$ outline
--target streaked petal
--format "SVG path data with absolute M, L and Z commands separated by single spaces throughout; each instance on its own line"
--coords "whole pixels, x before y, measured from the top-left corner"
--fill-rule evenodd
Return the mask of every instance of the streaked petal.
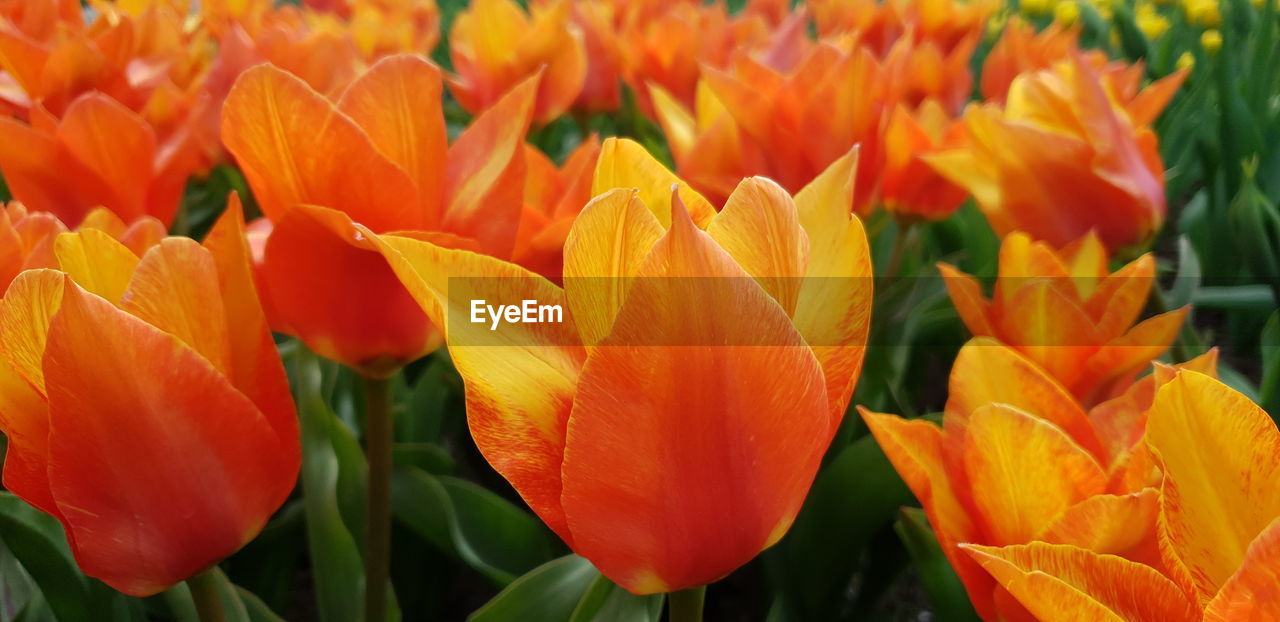
M 1116 385 L 1123 386 L 1138 371 L 1165 352 L 1174 341 L 1189 311 L 1188 306 L 1146 319 L 1133 327 L 1124 335 L 1105 344 L 1087 361 L 1085 370 L 1069 388 L 1086 403 L 1091 403 L 1110 394 Z
M 672 187 L 678 185 L 680 198 L 699 227 L 705 227 L 716 213 L 715 209 L 707 200 L 663 166 L 639 144 L 629 139 L 609 138 L 603 142 L 593 182 L 592 193 L 598 195 L 615 188 L 635 188 L 639 190 L 640 199 L 654 214 L 665 228 L 671 225 L 671 205 Z
M 1087 299 L 1086 310 L 1096 321 L 1100 338 L 1104 340 L 1114 339 L 1120 336 L 1132 326 L 1145 306 L 1154 280 L 1155 270 L 1155 261 L 1153 255 L 1147 254 L 1102 279 L 1093 295 Z
M 448 142 L 442 108 L 442 84 L 440 70 L 422 57 L 411 55 L 397 55 L 380 60 L 359 77 L 343 94 L 337 108 L 352 119 L 365 133 L 382 154 L 401 168 L 415 184 L 422 216 L 421 228 L 435 230 L 441 219 L 443 210 L 445 167 Z
M 705 233 L 701 232 L 675 199 L 672 227 L 650 252 L 608 336 L 592 349 L 582 373 L 569 424 L 564 459 L 562 500 L 575 551 L 591 560 L 601 572 L 634 593 L 648 594 L 707 584 L 723 577 L 781 538 L 795 518 L 826 447 L 830 422 L 820 366 L 782 309 Z M 708 345 L 709 338 L 726 345 Z
M 989 303 L 984 297 L 981 284 L 972 276 L 961 272 L 949 264 L 940 262 L 937 266 L 942 277 L 949 296 L 959 316 L 971 333 L 975 336 L 995 336 L 996 332 L 987 316 Z
M 1280 433 L 1268 415 L 1246 397 L 1218 381 L 1197 372 L 1183 371 L 1158 391 L 1148 417 L 1147 439 L 1165 471 L 1161 502 L 1162 548 L 1169 564 L 1186 568 L 1192 585 L 1184 585 L 1204 601 L 1211 598 L 1245 560 L 1248 545 L 1280 512 Z
M 103 297 L 118 305 L 140 260 L 131 251 L 104 231 L 93 229 L 78 232 L 59 234 L 54 246 L 60 269 L 69 274 L 76 283 L 90 292 Z
M 18 275 L 9 286 L 4 297 L 0 302 L 0 339 L 3 343 L 3 353 L 14 370 L 44 397 L 45 391 L 43 363 L 50 323 L 62 304 L 65 279 L 62 273 L 48 269 L 26 271 Z
M 121 309 L 174 337 L 203 357 L 221 374 L 227 375 L 230 370 L 229 332 L 218 284 L 218 273 L 212 256 L 196 242 L 188 238 L 173 237 L 163 241 L 145 255 L 139 263 L 119 304 Z
M 1276 518 L 1251 542 L 1241 566 L 1227 581 L 1208 605 L 1203 618 L 1205 622 L 1273 622 L 1280 619 L 1280 518 Z
M 750 275 L 773 297 L 789 316 L 794 315 L 799 294 L 807 267 L 809 251 L 808 237 L 800 225 L 797 209 L 791 196 L 773 181 L 760 177 L 744 180 L 730 196 L 723 209 L 714 216 L 706 228 L 707 233 L 746 273 Z
M 988 526 L 995 542 L 1025 543 L 1037 537 L 1066 509 L 1087 498 L 1104 492 L 1107 481 L 1105 473 L 1096 461 L 1058 428 L 1044 420 L 1005 404 L 997 403 L 982 406 L 972 413 L 967 424 L 962 454 L 975 505 Z
M 1092 321 L 1075 299 L 1061 289 L 1069 283 L 1056 279 L 1036 279 L 1023 282 L 1010 292 L 1006 290 L 1001 305 L 999 337 L 1034 361 L 1052 376 L 1067 386 L 1073 386 L 1073 380 L 1081 374 L 1086 360 L 1095 353 L 1097 344 L 1101 342 Z M 1010 284 L 1002 279 L 1003 286 Z
M 593 345 L 607 335 L 625 300 L 627 290 L 645 258 L 664 231 L 654 216 L 639 199 L 634 189 L 615 189 L 601 195 L 587 204 L 575 221 L 564 246 L 566 292 L 575 322 L 585 344 Z
M 198 355 L 169 336 L 74 286 L 68 286 L 61 308 L 51 325 L 45 362 L 51 420 L 49 480 L 79 564 L 85 572 L 132 596 L 148 596 L 187 578 L 236 551 L 256 535 L 292 488 L 299 467 L 259 411 Z
M 1038 619 L 1047 622 L 1087 620 L 1125 622 L 1168 622 L 1191 621 L 1197 618 L 1194 610 L 1174 584 L 1150 567 L 1110 555 L 1103 555 L 1072 546 L 1034 543 L 997 548 L 974 545 L 962 545 L 985 569 Z
M 1158 552 L 1155 545 L 1156 519 L 1159 508 L 1158 490 L 1147 488 L 1139 492 L 1122 495 L 1101 494 L 1087 498 L 1063 511 L 1036 539 L 1055 544 L 1069 544 L 1100 553 L 1120 555 L 1140 562 L 1158 561 Z M 1149 560 L 1142 556 L 1152 556 Z

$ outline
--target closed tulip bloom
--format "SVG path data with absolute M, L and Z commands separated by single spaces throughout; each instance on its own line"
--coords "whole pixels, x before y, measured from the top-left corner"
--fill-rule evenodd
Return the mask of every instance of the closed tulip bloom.
M 455 18 L 449 37 L 450 55 L 457 75 L 449 80 L 450 90 L 464 109 L 476 115 L 492 107 L 510 90 L 535 75 L 541 75 L 534 115 L 536 122 L 545 124 L 562 115 L 579 96 L 586 76 L 587 60 L 581 31 L 570 20 L 570 7 L 567 0 L 535 4 L 532 15 L 527 14 L 514 0 L 477 0 Z
M 1002 236 L 1018 229 L 1056 246 L 1063 246 L 1093 230 L 1111 251 L 1148 244 L 1165 219 L 1164 166 L 1160 158 L 1156 136 L 1149 124 L 1157 117 L 1183 76 L 1178 73 L 1152 89 L 1152 96 L 1121 104 L 1110 80 L 1103 80 L 1092 66 L 1078 55 L 1052 69 L 1021 75 L 1013 81 L 1006 106 L 971 104 L 964 115 L 969 140 L 963 148 L 932 155 L 928 160 L 939 172 L 971 193 L 996 232 Z
M 1118 400 L 1087 412 L 1060 383 L 1024 355 L 989 338 L 975 338 L 961 349 L 950 376 L 949 395 L 941 427 L 925 420 L 913 420 L 861 410 L 864 420 L 894 466 L 922 504 L 946 556 L 961 579 L 978 613 L 986 620 L 1021 619 L 1021 606 L 1009 600 L 997 583 L 958 547 L 963 543 L 1002 546 L 1043 541 L 1160 565 L 1156 534 L 1159 473 L 1144 445 L 1143 436 L 1154 387 L 1172 378 L 1175 368 L 1161 368 Z M 1216 353 L 1184 364 L 1187 369 L 1213 370 Z
M 599 194 L 579 214 L 565 247 L 565 289 L 513 264 L 404 237 L 379 235 L 375 240 L 434 321 L 448 326 L 450 354 L 465 381 L 470 429 L 483 455 L 562 539 L 614 581 L 638 595 L 705 585 L 724 576 L 781 538 L 796 515 L 822 456 L 842 418 L 861 365 L 871 302 L 870 265 L 863 227 L 847 210 L 856 155 L 845 157 L 794 199 L 773 182 L 759 178 L 745 180 L 720 212 L 631 141 L 606 140 L 593 186 Z M 564 306 L 563 322 L 511 324 L 496 330 L 464 320 L 475 297 Z
M 1155 261 L 1148 253 L 1113 273 L 1108 271 L 1108 256 L 1096 235 L 1089 234 L 1058 251 L 1019 232 L 1006 236 L 1000 252 L 999 274 L 992 299 L 986 299 L 977 280 L 944 263 L 938 265 L 952 300 L 962 320 L 974 335 L 993 337 L 1019 350 L 1046 370 L 1088 406 L 1111 397 L 1128 385 L 1139 371 L 1168 348 L 1181 328 L 1187 308 L 1170 311 L 1136 323 L 1154 282 Z
M 5 487 L 63 523 L 74 556 L 84 572 L 127 594 L 140 597 L 155 594 L 210 567 L 252 540 L 293 489 L 301 460 L 297 424 L 286 376 L 258 303 L 238 204 L 219 221 L 203 246 L 187 238 L 165 238 L 139 256 L 98 228 L 61 234 L 53 244 L 58 269 L 29 270 L 13 279 L 0 307 L 0 426 L 10 442 L 3 473 Z
M 245 72 L 227 99 L 222 126 L 225 144 L 240 164 L 271 227 L 263 250 L 260 271 L 273 326 L 306 342 L 312 350 L 373 376 L 385 376 L 438 347 L 442 338 L 356 223 L 376 233 L 406 232 L 450 246 L 509 258 L 516 243 L 523 202 L 524 164 L 522 142 L 532 114 L 537 78 L 522 82 L 449 145 L 441 105 L 442 80 L 438 69 L 418 56 L 395 56 L 382 60 L 355 81 L 334 103 L 293 76 L 272 66 L 260 66 Z
M 1280 598 L 1276 598 L 1280 564 L 1280 489 L 1277 485 L 1280 432 L 1271 418 L 1246 397 L 1207 375 L 1183 370 L 1158 390 L 1149 417 L 1147 441 L 1165 473 L 1159 496 L 1160 547 L 1165 572 L 1126 560 L 1076 548 L 1039 543 L 1005 548 L 967 546 L 967 553 L 1039 620 L 1118 619 L 1152 622 L 1267 620 L 1280 619 Z
M 174 219 L 187 179 L 199 164 L 199 155 L 185 136 L 166 142 L 159 139 L 154 129 L 142 117 L 102 93 L 90 93 L 74 101 L 59 120 L 40 110 L 33 116 L 31 125 L 9 118 L 0 118 L 0 169 L 14 197 L 34 211 L 50 212 L 71 228 L 78 225 L 94 207 L 103 206 L 128 223 L 149 215 L 168 225 Z

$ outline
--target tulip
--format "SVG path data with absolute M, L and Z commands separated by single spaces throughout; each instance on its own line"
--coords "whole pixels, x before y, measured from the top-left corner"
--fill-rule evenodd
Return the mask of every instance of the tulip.
M 985 23 L 999 4 L 993 0 L 890 0 L 883 2 L 875 0 L 812 0 L 806 4 L 814 16 L 814 22 L 820 38 L 828 38 L 848 34 L 856 34 L 862 44 L 870 46 L 877 54 L 884 54 L 899 40 L 906 37 L 918 42 L 928 42 L 948 54 L 965 40 L 981 34 Z
M 30 126 L 14 119 L 0 118 L 0 169 L 14 197 L 33 210 L 52 213 L 69 226 L 77 226 L 94 207 L 104 206 L 128 223 L 149 215 L 168 225 L 174 219 L 188 176 L 199 164 L 198 154 L 184 137 L 168 142 L 158 140 L 155 130 L 138 115 L 104 94 L 90 92 L 74 101 L 60 120 L 38 109 Z
M 909 420 L 861 409 L 862 416 L 888 458 L 923 505 L 948 561 L 961 579 L 978 613 L 985 619 L 1018 619 L 1019 606 L 1007 603 L 991 578 L 956 546 L 962 543 L 996 546 L 1019 545 L 1034 541 L 1062 544 L 1157 564 L 1160 556 L 1155 538 L 1158 476 L 1153 480 L 1150 456 L 1139 450 L 1154 387 L 1177 371 L 1163 367 L 1118 399 L 1087 412 L 1060 383 L 1016 350 L 987 338 L 975 338 L 961 349 L 950 376 L 948 399 L 941 428 L 924 420 Z M 1184 364 L 1185 369 L 1214 370 L 1216 352 Z
M 1030 612 L 1043 621 L 1114 618 L 1141 621 L 1208 621 L 1267 620 L 1280 618 L 1280 601 L 1276 594 L 1280 553 L 1280 488 L 1274 485 L 1279 476 L 1280 434 L 1271 418 L 1246 397 L 1207 375 L 1183 370 L 1158 390 L 1149 415 L 1147 442 L 1166 474 L 1159 494 L 1160 548 L 1168 576 L 1150 567 L 1090 551 L 1041 543 L 1001 548 L 967 545 L 965 551 Z
M 928 166 L 922 156 L 960 143 L 963 139 L 963 126 L 952 121 L 940 104 L 931 99 L 925 102 L 914 115 L 901 105 L 894 112 L 885 131 L 883 145 L 885 160 L 881 183 L 881 201 L 886 210 L 903 219 L 941 220 L 949 216 L 963 204 L 968 195 Z
M 375 232 L 413 231 L 448 245 L 509 257 L 516 240 L 522 204 L 524 168 L 521 144 L 532 111 L 536 80 L 524 81 L 449 146 L 441 106 L 440 70 L 416 56 L 394 56 L 379 62 L 346 90 L 335 104 L 292 75 L 269 65 L 247 70 L 233 89 L 224 108 L 223 135 L 228 149 L 234 154 L 271 225 L 260 266 L 268 307 L 273 310 L 273 326 L 306 342 L 315 351 L 371 376 L 384 377 L 436 348 L 442 339 L 383 259 L 353 225 L 357 222 Z
M 1056 246 L 1062 246 L 1093 230 L 1111 251 L 1148 244 L 1163 221 L 1166 209 L 1163 182 L 1164 168 L 1158 152 L 1157 139 L 1150 126 L 1184 75 L 1177 73 L 1151 89 L 1152 94 L 1125 105 L 1118 103 L 1114 87 L 1081 57 L 1075 56 L 1049 70 L 1021 75 L 1013 81 L 1006 107 L 971 104 L 964 115 L 969 139 L 965 147 L 931 156 L 928 161 L 942 174 L 971 193 L 997 233 L 1002 236 L 1018 229 Z
M 528 169 L 525 181 L 525 201 L 511 261 L 558 283 L 562 281 L 563 268 L 563 248 L 571 227 L 578 214 L 591 198 L 592 179 L 600 151 L 600 142 L 594 135 L 585 140 L 567 157 L 562 167 L 557 169 L 554 163 L 536 148 L 526 144 L 524 157 Z
M 1000 254 L 999 275 L 993 297 L 987 301 L 977 280 L 945 263 L 939 264 L 948 292 L 962 320 L 974 335 L 993 337 L 1019 350 L 1046 370 L 1087 406 L 1095 404 L 1125 388 L 1148 362 L 1163 353 L 1175 339 L 1188 310 L 1184 308 L 1164 313 L 1135 324 L 1154 282 L 1155 262 L 1152 254 L 1143 255 L 1116 272 L 1108 273 L 1108 255 L 1092 232 L 1059 251 L 1018 231 L 1005 238 Z
M 18 274 L 26 270 L 58 267 L 58 261 L 54 251 L 56 238 L 67 230 L 66 226 L 52 214 L 28 211 L 24 205 L 15 201 L 0 208 L 0 288 L 6 288 Z M 122 244 L 136 255 L 140 255 L 168 234 L 164 225 L 154 218 L 146 217 L 127 225 L 110 211 L 103 208 L 98 208 L 88 213 L 78 230 L 98 229 Z
M 60 234 L 53 245 L 58 269 L 28 270 L 13 280 L 0 306 L 0 427 L 10 441 L 3 474 L 5 488 L 62 522 L 76 560 L 84 572 L 129 595 L 150 596 L 205 570 L 251 541 L 292 491 L 301 461 L 297 423 L 285 373 L 257 301 L 239 207 L 233 204 L 202 246 L 187 238 L 165 238 L 139 256 L 98 228 Z
M 862 225 L 846 211 L 857 154 L 842 159 L 793 199 L 775 183 L 759 178 L 745 180 L 720 212 L 631 141 L 611 139 L 604 142 L 593 185 L 597 196 L 580 213 L 566 242 L 564 289 L 512 263 L 391 234 L 372 238 L 434 321 L 447 328 L 450 355 L 466 384 L 469 427 L 483 455 L 565 542 L 622 587 L 640 595 L 701 586 L 724 576 L 779 539 L 791 524 L 847 405 L 862 361 L 871 300 L 869 256 Z M 507 324 L 495 330 L 466 320 L 475 299 L 559 305 L 567 310 L 560 322 Z
M 427 53 L 435 47 L 439 36 L 439 10 L 434 0 L 307 0 L 304 4 L 309 8 L 324 12 L 334 13 L 349 24 L 351 37 L 365 59 L 372 61 L 398 53 Z
M 449 37 L 450 57 L 458 75 L 449 79 L 450 89 L 462 107 L 475 115 L 493 107 L 505 94 L 531 77 L 540 74 L 542 78 L 538 88 L 534 119 L 541 124 L 550 122 L 565 112 L 581 92 L 586 74 L 586 55 L 581 32 L 569 20 L 569 3 L 565 0 L 534 6 L 532 15 L 526 14 L 514 0 L 477 0 L 455 18 Z

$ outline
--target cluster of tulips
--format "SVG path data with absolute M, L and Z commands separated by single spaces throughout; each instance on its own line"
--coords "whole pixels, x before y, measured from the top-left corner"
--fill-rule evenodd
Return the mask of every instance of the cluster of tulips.
M 733 11 L 723 3 L 603 0 L 475 0 L 455 14 L 428 0 L 201 0 L 0 0 L 0 174 L 13 199 L 0 212 L 0 423 L 5 437 L 3 487 L 60 523 L 80 571 L 131 597 L 152 597 L 186 581 L 204 622 L 222 619 L 227 598 L 205 589 L 219 563 L 252 542 L 295 491 L 305 451 L 295 401 L 297 373 L 279 351 L 297 345 L 355 371 L 365 398 L 364 620 L 398 617 L 389 594 L 394 426 L 390 384 L 408 365 L 442 349 L 465 385 L 466 422 L 477 451 L 554 534 L 613 583 L 635 595 L 666 594 L 673 621 L 700 616 L 703 591 L 781 540 L 796 520 L 833 440 L 863 423 L 924 509 L 942 552 L 979 616 L 988 620 L 1265 620 L 1280 617 L 1280 430 L 1259 406 L 1218 379 L 1217 349 L 1174 365 L 1167 356 L 1190 311 L 1152 303 L 1158 261 L 1149 251 L 1166 220 L 1165 167 L 1154 125 L 1194 68 L 1180 62 L 1163 75 L 1082 46 L 1079 15 L 1063 11 L 1043 30 L 987 0 L 753 0 Z M 941 422 L 871 412 L 846 418 L 869 347 L 875 276 L 896 277 L 909 232 L 951 217 L 971 199 L 1001 242 L 994 290 L 948 263 L 937 265 L 955 311 L 973 337 L 954 358 Z M 217 167 L 232 167 L 245 180 L 198 242 L 184 194 Z M 562 308 L 556 321 L 505 324 L 469 321 L 477 301 Z M 592 134 L 593 119 L 631 115 L 651 129 L 627 137 Z M 900 233 L 886 269 L 863 222 L 887 222 Z M 576 139 L 552 158 L 534 144 L 569 117 Z

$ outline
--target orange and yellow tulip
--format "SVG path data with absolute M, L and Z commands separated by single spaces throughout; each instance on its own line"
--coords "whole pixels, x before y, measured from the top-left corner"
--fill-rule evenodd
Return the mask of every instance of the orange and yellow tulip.
M 451 356 L 467 385 L 468 421 L 480 451 L 560 537 L 614 581 L 638 595 L 712 583 L 781 538 L 794 518 L 847 405 L 861 365 L 871 303 L 870 263 L 863 226 L 847 209 L 857 154 L 841 159 L 794 199 L 772 181 L 745 179 L 720 212 L 632 141 L 609 139 L 604 144 L 594 180 L 595 197 L 576 219 L 566 244 L 564 289 L 512 263 L 403 236 L 385 235 L 372 238 L 434 321 L 447 329 Z M 475 298 L 504 303 L 531 300 L 564 308 L 563 322 L 508 324 L 498 330 L 465 321 Z
M 1280 487 L 1274 485 L 1280 475 L 1280 433 L 1269 416 L 1244 396 L 1216 380 L 1193 371 L 1180 371 L 1157 392 L 1149 416 L 1147 443 L 1165 473 L 1159 496 L 1160 549 L 1167 576 L 1148 566 L 1075 547 L 1040 543 L 1009 547 L 965 546 L 969 555 L 1039 620 L 1118 619 L 1156 622 L 1266 620 L 1280 619 Z
M 56 238 L 69 229 L 51 213 L 28 211 L 24 205 L 15 201 L 0 208 L 0 289 L 6 288 L 18 274 L 26 270 L 44 268 L 57 268 L 59 264 L 53 248 Z M 128 225 L 106 208 L 97 208 L 89 213 L 79 226 L 79 230 L 98 229 L 122 244 L 136 255 L 142 254 L 168 233 L 160 221 L 150 217 L 144 217 Z
M 1165 217 L 1164 168 L 1159 155 L 1156 136 L 1150 127 L 1185 74 L 1176 74 L 1149 88 L 1150 94 L 1122 104 L 1111 80 L 1104 80 L 1091 64 L 1077 55 L 1047 70 L 1020 75 L 1012 82 L 1006 106 L 971 104 L 964 115 L 968 139 L 964 147 L 932 155 L 928 160 L 940 173 L 972 194 L 998 235 L 1004 236 L 1018 229 L 1056 246 L 1063 246 L 1093 230 L 1111 251 L 1148 244 Z
M 153 595 L 210 567 L 251 541 L 292 491 L 301 462 L 297 423 L 285 373 L 258 303 L 239 209 L 236 205 L 221 219 L 203 245 L 186 238 L 166 238 L 140 256 L 98 228 L 60 234 L 52 246 L 58 268 L 23 271 L 9 286 L 0 308 L 0 426 L 9 442 L 3 473 L 5 488 L 62 522 L 75 557 L 84 572 L 131 596 Z
M 967 193 L 941 176 L 926 163 L 922 156 L 960 143 L 963 139 L 963 126 L 954 122 L 937 101 L 929 98 L 914 114 L 901 104 L 893 113 L 885 130 L 883 139 L 884 167 L 881 177 L 881 203 L 886 210 L 905 220 L 938 220 L 947 218 L 965 202 Z
M 351 36 L 363 56 L 370 61 L 398 53 L 412 53 L 427 54 L 435 47 L 439 37 L 439 10 L 434 0 L 307 0 L 303 5 L 320 12 L 334 13 L 348 24 Z
M 70 227 L 78 226 L 93 207 L 104 206 L 128 223 L 149 215 L 168 225 L 175 216 L 188 176 L 199 166 L 200 156 L 188 134 L 161 142 L 154 129 L 142 117 L 104 94 L 88 93 L 71 104 L 60 120 L 39 108 L 35 109 L 30 126 L 12 118 L 0 118 L 0 169 L 14 197 L 33 210 L 52 213 Z
M 1021 545 L 1035 540 L 1067 545 L 1159 565 L 1156 525 L 1158 473 L 1146 454 L 1138 449 L 1155 385 L 1173 373 L 1162 367 L 1119 400 L 1087 412 L 1061 384 L 1023 354 L 988 338 L 976 338 L 962 348 L 951 373 L 948 399 L 942 425 L 861 410 L 864 420 L 894 466 L 923 505 L 946 556 L 964 584 L 979 614 L 985 619 L 1019 619 L 1020 606 L 1007 600 L 990 576 L 956 546 L 963 543 L 992 546 Z M 1213 370 L 1216 352 L 1186 364 L 1185 368 Z
M 541 75 L 534 114 L 537 123 L 547 123 L 562 115 L 579 96 L 586 76 L 587 60 L 581 31 L 570 20 L 570 7 L 567 0 L 535 4 L 530 16 L 513 0 L 476 0 L 455 18 L 449 37 L 450 55 L 457 75 L 449 78 L 450 90 L 464 109 L 473 114 L 478 114 L 493 107 L 505 94 L 535 75 Z
M 260 268 L 267 306 L 276 329 L 298 337 L 318 353 L 374 376 L 386 375 L 440 346 L 440 335 L 356 223 L 376 233 L 409 232 L 448 246 L 509 258 L 516 243 L 523 205 L 525 168 L 522 141 L 530 122 L 537 85 L 536 77 L 522 83 L 480 117 L 450 146 L 441 109 L 442 78 L 438 69 L 418 56 L 389 56 L 354 81 L 335 103 L 277 67 L 260 66 L 245 72 L 228 97 L 223 116 L 223 140 L 241 166 L 272 229 L 265 242 Z
M 1135 324 L 1155 280 L 1155 257 L 1145 254 L 1114 273 L 1108 272 L 1108 256 L 1097 235 L 1090 233 L 1058 252 L 1018 231 L 1006 237 L 1000 250 L 999 273 L 993 297 L 987 301 L 977 280 L 944 263 L 938 265 L 952 300 L 962 320 L 974 335 L 993 337 L 1017 349 L 1046 370 L 1082 402 L 1091 406 L 1122 391 L 1149 362 L 1164 352 L 1175 339 L 1187 312 L 1186 308 L 1167 312 Z
M 563 267 L 563 248 L 572 225 L 579 212 L 591 199 L 592 181 L 600 150 L 600 140 L 593 135 L 582 142 L 568 157 L 559 169 L 545 154 L 530 145 L 525 145 L 525 160 L 527 167 L 525 182 L 525 202 L 514 248 L 511 257 L 512 261 L 557 283 L 561 282 Z

